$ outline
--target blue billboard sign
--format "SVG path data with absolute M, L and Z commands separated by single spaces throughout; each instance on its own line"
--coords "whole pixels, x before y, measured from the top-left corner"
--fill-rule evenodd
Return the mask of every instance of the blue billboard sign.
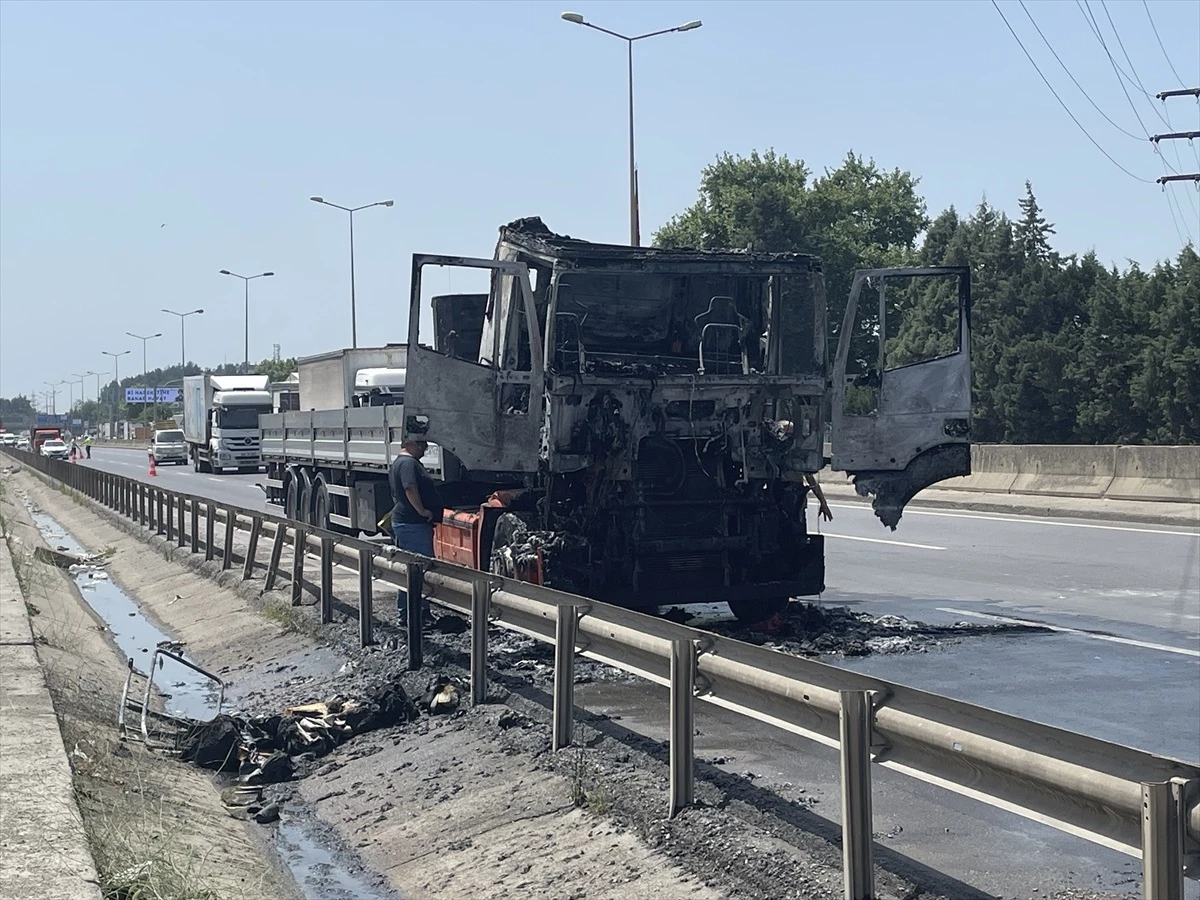
M 182 397 L 182 389 L 173 387 L 152 389 L 144 388 L 125 388 L 125 403 L 130 404 L 161 403 L 172 403 L 179 402 Z

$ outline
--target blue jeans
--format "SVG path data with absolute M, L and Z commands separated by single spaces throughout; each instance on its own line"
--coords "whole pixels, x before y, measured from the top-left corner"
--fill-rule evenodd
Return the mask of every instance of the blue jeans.
M 429 524 L 416 524 L 398 523 L 392 520 L 392 531 L 394 543 L 400 549 L 432 558 L 435 554 L 433 543 L 433 526 Z M 397 593 L 397 612 L 402 617 L 407 613 L 407 590 L 400 589 Z M 430 609 L 426 599 L 422 604 L 422 613 L 428 615 Z

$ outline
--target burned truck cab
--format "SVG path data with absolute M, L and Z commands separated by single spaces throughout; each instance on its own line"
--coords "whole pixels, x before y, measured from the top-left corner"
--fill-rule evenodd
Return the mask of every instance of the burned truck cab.
M 738 616 L 761 620 L 792 597 L 815 595 L 824 589 L 823 539 L 808 530 L 805 517 L 806 476 L 823 468 L 827 411 L 833 403 L 833 464 L 857 477 L 859 492 L 875 494 L 879 517 L 893 528 L 905 503 L 925 485 L 969 471 L 969 279 L 965 270 L 873 270 L 856 277 L 832 374 L 826 356 L 826 300 L 820 260 L 804 254 L 640 248 L 592 243 L 553 233 L 537 218 L 503 226 L 493 260 L 416 254 L 413 264 L 404 432 L 441 445 L 451 521 L 472 521 L 472 561 L 481 568 L 635 608 L 725 601 Z M 443 285 L 471 285 L 472 293 L 432 294 Z M 928 326 L 939 323 L 947 333 L 931 341 Z M 921 315 L 900 319 L 906 304 Z M 945 276 L 960 285 L 927 284 Z
M 441 446 L 457 463 L 455 480 L 476 485 L 506 504 L 481 562 L 496 570 L 638 609 L 669 604 L 727 601 L 737 611 L 756 618 L 790 598 L 823 590 L 823 549 L 820 536 L 807 534 L 804 517 L 804 475 L 821 469 L 827 387 L 825 299 L 819 259 L 807 255 L 663 250 L 596 244 L 554 234 L 534 218 L 503 227 L 493 261 L 423 256 L 414 267 L 414 308 L 406 400 L 407 429 Z M 431 265 L 486 268 L 490 280 L 487 302 L 463 301 L 481 317 L 480 328 L 447 327 L 457 312 L 444 294 L 433 332 L 480 335 L 475 359 L 435 349 L 420 334 L 422 270 Z

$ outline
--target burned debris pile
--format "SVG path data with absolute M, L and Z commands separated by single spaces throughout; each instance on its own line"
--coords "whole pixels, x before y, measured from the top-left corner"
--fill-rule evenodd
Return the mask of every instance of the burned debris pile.
M 748 626 L 733 621 L 708 626 L 719 633 L 793 654 L 807 656 L 835 655 L 857 657 L 878 653 L 926 652 L 948 641 L 970 636 L 1021 633 L 1049 633 L 1042 627 L 1014 624 L 983 624 L 960 622 L 942 625 L 933 625 L 894 615 L 875 616 L 841 607 L 826 607 L 810 603 L 791 603 L 787 609 L 763 622 Z
M 248 717 L 223 713 L 206 722 L 192 722 L 181 742 L 181 759 L 201 767 L 225 773 L 236 773 L 240 784 L 251 786 L 276 783 L 292 778 L 295 760 L 312 760 L 325 756 L 354 736 L 415 720 L 424 711 L 434 714 L 453 712 L 459 705 L 458 685 L 446 678 L 434 678 L 424 695 L 415 703 L 399 684 L 387 684 L 374 690 L 364 698 L 331 697 L 327 699 L 288 707 L 280 714 Z

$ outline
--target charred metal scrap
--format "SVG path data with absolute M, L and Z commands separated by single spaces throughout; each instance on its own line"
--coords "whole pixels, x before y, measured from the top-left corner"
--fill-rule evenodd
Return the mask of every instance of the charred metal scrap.
M 182 742 L 181 759 L 218 772 L 237 773 L 240 784 L 252 786 L 289 780 L 293 773 L 293 758 L 315 759 L 326 755 L 354 736 L 416 719 L 422 710 L 434 714 L 450 712 L 458 708 L 458 686 L 449 679 L 435 678 L 417 704 L 412 701 L 400 685 L 382 685 L 365 698 L 335 697 L 288 707 L 281 714 L 250 717 L 222 714 L 207 722 L 192 722 Z

